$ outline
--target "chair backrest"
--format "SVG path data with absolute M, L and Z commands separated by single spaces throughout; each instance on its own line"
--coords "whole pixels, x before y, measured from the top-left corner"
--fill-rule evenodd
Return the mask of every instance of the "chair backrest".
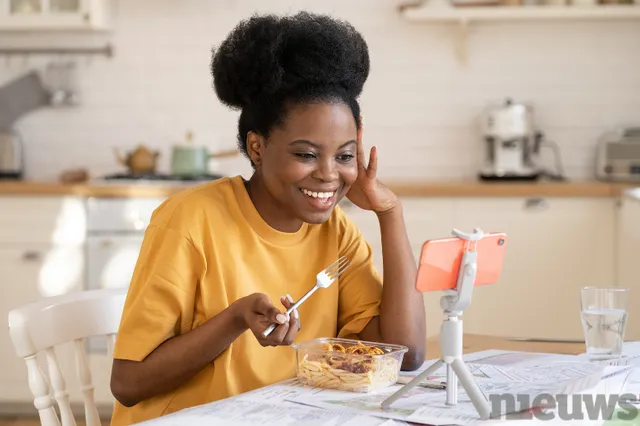
M 29 386 L 34 398 L 34 404 L 39 413 L 41 426 L 76 426 L 72 412 L 65 380 L 54 351 L 55 346 L 66 343 L 73 343 L 76 359 L 77 372 L 83 397 L 86 426 L 101 426 L 100 420 L 94 398 L 94 388 L 84 343 L 85 338 L 95 336 L 107 336 L 109 357 L 113 355 L 113 348 L 126 296 L 126 289 L 103 289 L 77 292 L 59 296 L 45 298 L 10 311 L 8 317 L 10 335 L 17 355 L 24 358 L 27 366 Z M 44 352 L 49 374 L 48 381 L 40 368 L 36 356 Z M 51 396 L 48 382 L 50 383 L 60 412 L 60 419 L 58 419 Z

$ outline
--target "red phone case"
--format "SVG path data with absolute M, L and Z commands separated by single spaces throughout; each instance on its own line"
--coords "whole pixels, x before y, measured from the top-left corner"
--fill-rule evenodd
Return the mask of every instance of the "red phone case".
M 457 287 L 458 273 L 466 241 L 455 237 L 425 241 L 423 245 L 419 262 L 416 284 L 417 291 L 422 292 L 453 290 Z M 474 283 L 475 286 L 495 283 L 500 278 L 507 242 L 507 237 L 505 233 L 488 233 L 478 242 L 467 242 L 476 245 L 478 269 Z

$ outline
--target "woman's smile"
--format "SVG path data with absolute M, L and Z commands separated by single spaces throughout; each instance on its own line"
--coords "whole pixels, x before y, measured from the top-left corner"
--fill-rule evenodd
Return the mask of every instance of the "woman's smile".
M 334 207 L 337 196 L 338 189 L 326 191 L 328 190 L 318 190 L 303 188 L 299 188 L 299 192 L 301 193 L 305 200 L 312 209 L 321 211 L 325 211 L 330 210 Z

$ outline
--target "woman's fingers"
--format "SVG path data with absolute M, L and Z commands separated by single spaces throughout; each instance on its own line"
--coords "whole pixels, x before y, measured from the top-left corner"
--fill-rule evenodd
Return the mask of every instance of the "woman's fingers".
M 296 334 L 301 327 L 299 314 L 296 308 L 288 315 L 281 313 L 282 318 L 278 318 L 284 321 L 274 329 L 272 333 L 268 337 L 261 339 L 261 344 L 268 346 L 290 345 L 293 343 Z M 293 299 L 289 294 L 280 298 L 283 306 L 288 310 L 294 303 Z M 273 313 L 270 306 L 265 306 L 265 311 L 272 315 Z
M 294 340 L 296 335 L 300 328 L 300 323 L 299 314 L 295 308 L 291 313 L 289 325 L 289 329 L 282 342 L 283 345 L 291 345 Z M 287 294 L 283 299 L 283 304 L 289 309 L 294 303 L 293 298 Z
M 367 177 L 373 180 L 376 176 L 377 170 L 377 150 L 375 146 L 371 149 L 370 156 L 369 165 L 367 169 Z
M 298 324 L 298 331 L 301 327 L 301 324 L 298 309 L 294 309 L 292 313 L 293 317 L 296 321 Z M 288 294 L 287 294 L 286 298 L 288 302 L 287 306 L 286 304 L 287 309 L 291 306 L 293 306 L 294 302 L 293 298 Z
M 292 322 L 288 321 L 283 324 L 278 326 L 274 330 L 265 340 L 267 345 L 274 346 L 280 346 L 287 335 L 291 327 L 291 323 Z
M 253 309 L 257 314 L 261 315 L 278 324 L 282 324 L 286 322 L 286 316 L 275 307 L 266 295 L 261 295 L 261 297 L 257 298 L 254 303 Z
M 357 156 L 358 168 L 366 170 L 367 166 L 366 166 L 364 149 L 362 141 L 363 135 L 363 126 L 361 126 L 357 133 Z

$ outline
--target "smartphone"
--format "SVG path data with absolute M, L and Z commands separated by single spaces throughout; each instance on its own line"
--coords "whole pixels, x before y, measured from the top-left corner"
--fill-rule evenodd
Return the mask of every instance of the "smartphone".
M 419 261 L 416 283 L 416 289 L 420 292 L 455 290 L 457 286 L 458 273 L 465 248 L 465 244 L 476 244 L 477 258 L 477 271 L 474 286 L 491 284 L 497 282 L 500 277 L 507 243 L 507 235 L 503 233 L 487 233 L 479 242 L 466 241 L 456 237 L 428 240 L 423 245 Z

